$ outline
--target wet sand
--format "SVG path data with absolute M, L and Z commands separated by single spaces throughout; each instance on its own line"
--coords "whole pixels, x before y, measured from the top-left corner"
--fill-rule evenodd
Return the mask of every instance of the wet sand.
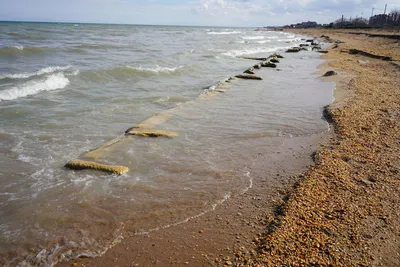
M 198 266 L 219 265 L 220 259 L 232 259 L 234 251 L 253 246 L 253 239 L 260 233 L 264 231 L 267 217 L 273 215 L 275 207 L 282 204 L 282 199 L 290 189 L 293 183 L 298 179 L 297 174 L 304 172 L 312 163 L 312 152 L 316 150 L 316 145 L 327 138 L 327 135 L 314 135 L 309 137 L 300 137 L 291 139 L 277 150 L 264 154 L 259 154 L 257 160 L 248 169 L 253 181 L 253 186 L 246 193 L 232 198 L 217 206 L 215 210 L 181 224 L 142 235 L 132 235 L 124 239 L 101 257 L 93 259 L 79 259 L 58 264 L 57 266 L 165 266 L 169 265 L 178 266 Z M 280 138 L 276 142 L 282 142 Z
M 345 41 L 323 56 L 328 62 L 321 66 L 320 75 L 329 70 L 335 70 L 339 75 L 323 79 L 337 82 L 335 101 L 327 110 L 327 116 L 334 130 L 327 134 L 290 139 L 276 151 L 262 152 L 248 171 L 253 179 L 253 186 L 246 193 L 227 200 L 214 210 L 187 222 L 144 235 L 127 237 L 99 258 L 77 260 L 58 264 L 58 266 L 220 266 L 224 265 L 251 266 L 395 266 L 400 264 L 400 189 L 399 170 L 400 162 L 399 111 L 400 101 L 399 88 L 400 82 L 399 67 L 390 62 L 349 54 L 348 49 L 358 49 L 400 60 L 399 43 L 392 39 L 367 37 L 362 35 L 350 35 L 344 32 L 320 31 L 306 31 L 301 33 L 315 36 L 328 35 L 331 39 Z

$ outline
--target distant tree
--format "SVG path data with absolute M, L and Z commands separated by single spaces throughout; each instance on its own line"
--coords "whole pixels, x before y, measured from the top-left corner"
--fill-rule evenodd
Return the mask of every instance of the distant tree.
M 368 24 L 368 20 L 367 20 L 363 18 L 357 18 L 353 20 L 352 20 L 351 24 L 353 25 L 351 26 L 358 27 L 366 27 Z
M 394 9 L 389 13 L 392 14 L 396 14 L 396 15 L 400 14 L 400 9 Z
M 400 9 L 393 9 L 389 14 L 389 19 L 388 23 L 394 25 L 400 25 Z
M 333 22 L 333 26 L 336 27 L 342 27 L 342 26 L 344 27 L 349 25 L 350 23 L 351 22 L 347 19 L 343 19 L 343 21 L 340 17 L 340 19 L 338 19 Z

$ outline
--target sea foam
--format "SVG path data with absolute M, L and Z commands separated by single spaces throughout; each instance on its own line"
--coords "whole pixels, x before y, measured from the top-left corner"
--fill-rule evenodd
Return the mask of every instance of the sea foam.
M 259 47 L 255 48 L 249 48 L 241 50 L 231 50 L 222 54 L 226 56 L 232 57 L 236 57 L 253 54 L 261 53 L 265 53 L 274 52 L 283 48 L 277 47 Z
M 158 65 L 155 66 L 157 67 L 151 68 L 145 68 L 141 66 L 137 67 L 129 66 L 127 66 L 128 68 L 133 69 L 138 71 L 147 72 L 161 73 L 165 72 L 167 73 L 174 72 L 182 68 L 184 68 L 184 66 L 172 67 L 162 67 Z
M 69 80 L 61 73 L 51 75 L 45 79 L 40 81 L 31 81 L 15 87 L 1 91 L 0 92 L 0 101 L 9 100 L 13 100 L 21 97 L 25 97 L 30 95 L 34 95 L 39 93 L 42 91 L 48 91 L 65 88 L 69 84 Z
M 239 34 L 242 32 L 238 31 L 227 31 L 225 32 L 207 32 L 207 34 L 212 35 L 224 35 L 235 34 Z
M 264 36 L 245 36 L 240 38 L 243 38 L 241 39 L 248 40 L 261 40 L 265 38 Z

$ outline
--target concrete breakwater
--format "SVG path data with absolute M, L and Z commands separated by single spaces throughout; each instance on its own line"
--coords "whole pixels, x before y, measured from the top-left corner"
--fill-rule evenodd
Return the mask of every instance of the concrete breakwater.
M 119 175 L 121 175 L 129 171 L 129 168 L 125 166 L 113 165 L 97 162 L 96 159 L 105 152 L 106 149 L 109 149 L 118 143 L 125 141 L 133 136 L 150 137 L 168 137 L 172 138 L 178 136 L 178 133 L 165 130 L 153 129 L 157 126 L 169 120 L 174 116 L 179 115 L 176 111 L 182 106 L 178 106 L 177 108 L 170 109 L 160 113 L 132 127 L 125 131 L 125 136 L 116 138 L 87 153 L 81 156 L 85 159 L 91 158 L 91 160 L 82 160 L 78 159 L 72 160 L 65 165 L 65 167 L 76 170 L 90 169 L 113 173 Z M 239 74 L 224 81 L 218 83 L 212 91 L 209 91 L 197 99 L 203 99 L 207 98 L 207 95 L 218 93 L 225 92 L 228 84 L 237 79 L 262 80 L 261 77 L 254 75 L 256 69 L 260 69 L 263 67 L 276 68 L 276 65 L 283 56 L 278 53 L 274 53 L 265 58 L 258 58 L 242 57 L 251 60 L 262 60 L 243 72 L 243 74 Z M 193 101 L 188 101 L 186 105 Z

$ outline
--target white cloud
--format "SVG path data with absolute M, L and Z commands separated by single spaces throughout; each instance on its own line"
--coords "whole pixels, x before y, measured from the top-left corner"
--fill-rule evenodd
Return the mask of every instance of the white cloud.
M 313 20 L 322 23 L 328 23 L 344 15 L 348 17 L 362 16 L 366 17 L 370 14 L 372 7 L 382 6 L 382 10 L 375 8 L 375 14 L 378 12 L 383 13 L 384 2 L 392 2 L 392 7 L 397 7 L 393 4 L 397 0 L 391 0 L 383 2 L 383 0 L 292 0 L 271 0 L 267 1 L 257 0 L 199 0 L 196 5 L 192 8 L 193 14 L 197 14 L 204 19 L 208 19 L 211 25 L 218 25 L 225 24 L 237 25 L 238 21 L 246 26 L 252 25 L 256 26 L 275 25 L 281 25 L 304 21 Z M 223 21 L 217 19 L 224 17 Z M 400 3 L 396 5 L 399 7 Z
M 272 0 L 175 0 L 171 1 L 153 0 L 84 0 L 71 0 L 67 1 L 57 0 L 0 0 L 1 4 L 0 15 L 3 19 L 23 20 L 58 21 L 115 23 L 185 25 L 238 26 L 255 26 L 280 25 L 312 20 L 323 23 L 328 23 L 340 18 L 342 14 L 349 18 L 362 15 L 366 17 L 371 14 L 372 7 L 375 7 L 375 14 L 382 13 L 386 2 L 388 6 L 387 13 L 396 8 L 400 9 L 400 0 Z

